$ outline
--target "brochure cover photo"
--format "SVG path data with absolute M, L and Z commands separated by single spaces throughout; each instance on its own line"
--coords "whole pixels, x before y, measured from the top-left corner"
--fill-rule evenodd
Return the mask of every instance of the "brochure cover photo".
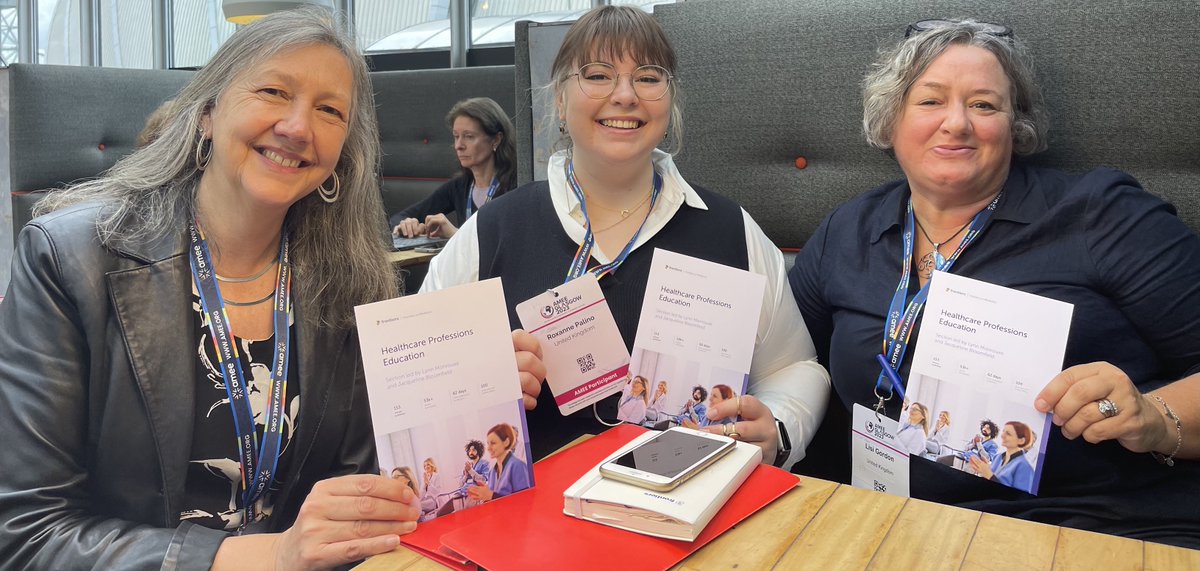
M 493 279 L 420 295 L 402 297 L 356 307 L 356 315 L 380 468 L 385 475 L 404 481 L 420 498 L 422 522 L 533 487 L 531 453 L 516 362 L 500 280 Z
M 377 448 L 381 472 L 408 485 L 420 499 L 421 521 L 426 521 L 524 490 L 532 486 L 531 451 L 521 403 L 506 403 L 464 415 L 450 416 L 425 425 L 397 431 L 377 437 Z
M 618 418 L 623 421 L 661 430 L 674 426 L 694 428 L 708 426 L 710 422 L 706 415 L 707 409 L 723 401 L 744 394 L 748 380 L 748 374 L 715 366 L 678 355 L 657 352 L 635 347 L 630 366 L 630 376 L 625 382 L 619 402 Z M 733 422 L 728 418 L 724 422 Z

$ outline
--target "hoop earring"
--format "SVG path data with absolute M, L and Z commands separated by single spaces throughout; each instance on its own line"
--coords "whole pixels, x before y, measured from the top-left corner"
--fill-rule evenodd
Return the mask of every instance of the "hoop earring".
M 334 203 L 340 198 L 340 180 L 335 171 L 330 174 L 333 181 L 332 189 L 326 189 L 323 185 L 323 183 L 317 187 L 318 194 L 323 201 L 327 203 Z
M 205 170 L 211 159 L 212 149 L 210 144 L 205 148 L 205 142 L 211 142 L 211 140 L 204 137 L 202 132 L 202 136 L 199 140 L 194 155 L 197 170 L 202 172 Z
M 558 129 L 560 133 L 560 135 L 566 135 L 566 124 L 564 120 L 559 120 L 558 125 Z

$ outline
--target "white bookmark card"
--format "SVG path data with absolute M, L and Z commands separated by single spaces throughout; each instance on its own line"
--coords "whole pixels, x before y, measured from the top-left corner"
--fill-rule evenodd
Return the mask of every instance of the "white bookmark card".
M 547 382 L 561 413 L 568 415 L 621 390 L 628 372 L 630 356 L 594 274 L 587 273 L 580 277 L 517 305 L 516 312 L 524 329 L 539 339 L 547 372 Z

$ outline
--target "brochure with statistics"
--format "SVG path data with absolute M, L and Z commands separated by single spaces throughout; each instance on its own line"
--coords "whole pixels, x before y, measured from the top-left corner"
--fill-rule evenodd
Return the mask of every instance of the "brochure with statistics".
M 734 449 L 674 489 L 666 492 L 658 492 L 603 477 L 597 464 L 564 492 L 564 514 L 647 535 L 693 542 L 718 511 L 761 462 L 761 449 L 755 445 L 738 441 Z M 607 458 L 601 464 L 658 435 L 656 431 L 647 431 Z
M 358 306 L 355 310 L 381 473 L 409 484 L 420 499 L 422 522 L 533 487 L 531 454 L 517 367 L 500 279 L 493 279 L 448 289 Z
M 676 425 L 694 428 L 708 426 L 707 409 L 724 400 L 744 394 L 747 385 L 766 281 L 764 276 L 661 249 L 655 249 L 630 363 L 630 377 L 622 391 L 618 414 L 620 420 L 661 430 Z
M 1049 431 L 1051 427 L 1050 415 L 1038 412 L 1032 404 L 1040 390 L 1061 371 L 1073 310 L 1071 304 L 943 272 L 933 273 L 928 301 L 923 313 L 921 330 L 910 372 L 905 408 L 901 413 L 897 439 L 909 453 L 1037 495 Z

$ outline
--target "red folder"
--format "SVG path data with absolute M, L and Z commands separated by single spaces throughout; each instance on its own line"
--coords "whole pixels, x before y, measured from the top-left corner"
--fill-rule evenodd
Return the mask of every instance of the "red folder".
M 421 524 L 414 533 L 401 537 L 404 544 L 454 569 L 473 569 L 476 564 L 491 571 L 524 570 L 542 567 L 549 563 L 569 564 L 572 569 L 606 571 L 628 568 L 635 559 L 639 569 L 668 569 L 731 527 L 784 494 L 799 482 L 795 475 L 776 468 L 760 465 L 719 511 L 693 543 L 646 536 L 567 516 L 563 512 L 563 492 L 586 472 L 646 429 L 631 425 L 622 425 L 534 465 L 535 487 L 508 497 Z

